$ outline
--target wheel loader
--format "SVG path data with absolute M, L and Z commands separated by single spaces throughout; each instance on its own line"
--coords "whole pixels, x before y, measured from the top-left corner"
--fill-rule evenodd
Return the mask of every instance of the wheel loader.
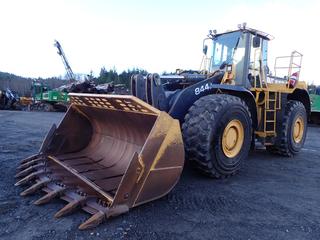
M 157 74 L 135 75 L 131 78 L 132 95 L 106 95 L 71 93 L 70 97 L 71 105 L 59 125 L 51 127 L 38 153 L 21 161 L 16 177 L 20 179 L 15 185 L 30 185 L 20 194 L 24 196 L 41 190 L 47 194 L 35 201 L 35 205 L 44 204 L 57 197 L 67 202 L 66 206 L 56 213 L 57 218 L 80 208 L 93 216 L 80 225 L 80 230 L 96 226 L 107 218 L 127 212 L 131 208 L 167 195 L 177 182 L 181 174 L 185 159 L 199 171 L 207 176 L 215 178 L 224 178 L 233 175 L 239 170 L 251 147 L 257 142 L 262 143 L 268 151 L 286 156 L 293 156 L 300 151 L 305 141 L 307 130 L 307 119 L 310 113 L 310 101 L 305 82 L 299 80 L 302 55 L 295 51 L 290 55 L 277 58 L 273 73 L 269 68 L 267 59 L 268 43 L 273 37 L 269 34 L 241 25 L 237 30 L 220 33 L 211 30 L 203 45 L 204 57 L 199 71 L 189 71 L 177 70 L 176 74 L 161 76 Z M 280 65 L 281 60 L 288 60 L 288 66 Z
M 6 90 L 1 90 L 0 88 L 0 110 L 8 110 L 12 109 L 14 110 L 18 109 L 18 105 L 19 99 L 20 98 L 17 93 L 18 92 L 13 91 L 9 88 L 6 88 Z

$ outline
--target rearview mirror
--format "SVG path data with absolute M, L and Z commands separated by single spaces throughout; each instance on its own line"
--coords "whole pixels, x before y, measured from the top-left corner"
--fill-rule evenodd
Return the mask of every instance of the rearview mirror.
M 260 46 L 260 39 L 261 41 L 260 37 L 256 36 L 254 36 L 253 39 L 253 48 L 259 48 Z
M 208 46 L 206 45 L 204 45 L 203 50 L 203 54 L 206 55 L 207 54 Z

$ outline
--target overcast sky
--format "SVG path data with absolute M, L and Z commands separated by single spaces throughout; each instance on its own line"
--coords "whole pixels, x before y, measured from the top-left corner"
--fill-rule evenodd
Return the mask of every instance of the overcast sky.
M 65 75 L 65 70 L 53 44 L 55 39 L 59 40 L 75 73 L 88 73 L 92 70 L 98 76 L 101 67 L 111 68 L 116 67 L 118 71 L 134 67 L 139 67 L 151 72 L 173 71 L 177 68 L 188 69 L 198 69 L 202 58 L 202 41 L 210 29 L 217 29 L 218 32 L 236 28 L 238 23 L 247 22 L 249 27 L 256 28 L 271 34 L 276 37 L 269 45 L 269 60 L 271 67 L 276 56 L 289 55 L 294 49 L 304 54 L 301 77 L 308 82 L 320 84 L 318 68 L 320 33 L 318 25 L 320 21 L 320 2 L 315 0 L 285 1 L 214 1 L 162 0 L 155 1 L 139 0 L 133 1 L 117 0 L 113 1 L 93 0 L 41 0 L 0 0 L 0 32 L 0 71 L 8 72 L 27 77 L 44 77 Z

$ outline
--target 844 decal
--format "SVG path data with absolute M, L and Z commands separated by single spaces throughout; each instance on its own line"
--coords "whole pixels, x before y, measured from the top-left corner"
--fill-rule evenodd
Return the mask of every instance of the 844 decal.
M 202 85 L 199 87 L 195 88 L 195 95 L 198 95 L 202 92 L 207 91 L 213 88 L 213 84 L 211 83 L 207 83 L 203 85 Z

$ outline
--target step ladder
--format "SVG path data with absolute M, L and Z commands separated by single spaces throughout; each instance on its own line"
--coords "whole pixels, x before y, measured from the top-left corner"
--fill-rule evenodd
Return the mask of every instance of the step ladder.
M 276 136 L 277 116 L 277 111 L 281 109 L 281 93 L 279 92 L 274 92 L 266 90 L 262 92 L 264 92 L 264 99 L 259 108 L 262 112 L 261 117 L 261 124 L 258 131 L 254 132 L 259 136 L 264 138 L 268 137 L 272 137 Z
M 263 132 L 264 132 L 266 136 L 276 136 L 276 126 L 277 118 L 276 120 L 277 114 L 277 110 L 281 109 L 280 108 L 280 92 L 274 92 L 266 91 L 265 93 L 264 112 L 264 125 Z M 279 102 L 278 100 L 279 97 Z

